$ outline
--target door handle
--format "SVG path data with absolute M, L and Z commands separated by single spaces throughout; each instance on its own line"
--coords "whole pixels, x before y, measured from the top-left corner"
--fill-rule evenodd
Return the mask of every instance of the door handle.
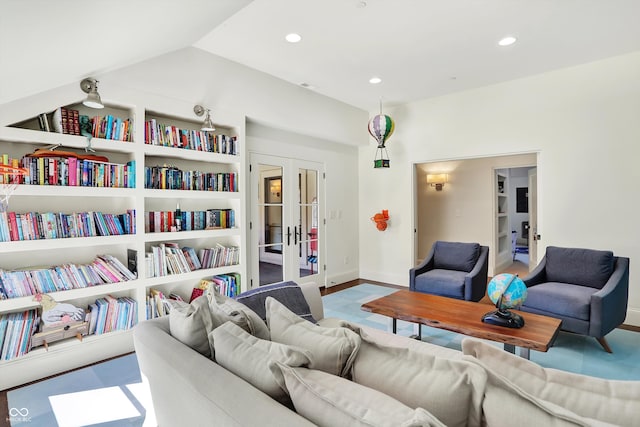
M 289 225 L 287 228 L 287 246 L 291 245 L 290 244 L 291 231 Z
M 294 244 L 297 245 L 298 241 L 298 237 L 297 226 L 294 226 Z

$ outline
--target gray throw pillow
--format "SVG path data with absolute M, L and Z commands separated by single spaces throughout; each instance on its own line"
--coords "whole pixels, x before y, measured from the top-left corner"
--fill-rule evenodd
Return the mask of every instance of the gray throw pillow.
M 208 299 L 202 296 L 193 300 L 191 304 L 180 302 L 176 302 L 169 315 L 169 320 L 170 332 L 172 336 L 184 344 L 204 355 L 210 357 L 211 355 L 207 335 L 219 324 L 215 322 L 210 309 Z
M 431 413 L 448 426 L 453 427 L 479 427 L 482 422 L 482 402 L 486 385 L 487 376 L 484 370 L 466 361 L 446 359 L 410 349 L 385 345 L 361 332 L 361 346 L 353 365 L 351 373 L 353 381 L 386 394 L 412 408 L 422 407 Z
M 576 248 L 565 248 L 550 246 L 546 248 L 545 261 L 546 259 L 545 271 L 548 281 L 575 284 L 600 289 L 606 284 L 614 269 L 615 259 L 612 251 L 606 251 Z
M 288 403 L 289 399 L 284 382 L 282 371 L 275 368 L 276 361 L 287 366 L 304 367 L 308 366 L 310 362 L 310 355 L 304 350 L 290 346 L 257 338 L 231 322 L 228 322 L 214 330 L 209 335 L 210 344 L 217 363 L 273 398 L 283 403 Z
M 360 345 L 360 337 L 354 332 L 344 327 L 334 328 L 325 328 L 312 323 L 298 316 L 274 298 L 268 297 L 266 303 L 267 322 L 269 327 L 272 341 L 278 342 L 303 348 L 311 352 L 311 361 L 310 368 L 322 370 L 335 375 L 347 376 Z
M 303 368 L 293 368 L 279 364 L 278 366 L 283 374 L 286 386 L 297 412 L 313 423 L 321 427 L 445 427 L 442 423 L 434 416 L 422 408 L 412 409 L 385 394 L 350 381 L 346 379 L 320 371 Z
M 634 381 L 608 380 L 542 367 L 533 362 L 514 355 L 481 341 L 465 338 L 462 342 L 462 350 L 465 355 L 470 356 L 481 362 L 486 369 L 495 375 L 505 379 L 505 383 L 521 389 L 535 398 L 558 405 L 580 416 L 622 425 L 634 425 L 640 418 L 640 382 Z

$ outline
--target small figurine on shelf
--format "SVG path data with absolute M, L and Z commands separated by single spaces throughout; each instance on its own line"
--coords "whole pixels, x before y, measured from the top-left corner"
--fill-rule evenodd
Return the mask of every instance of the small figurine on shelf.
M 88 322 L 85 321 L 85 311 L 81 308 L 75 306 L 69 303 L 58 303 L 49 294 L 37 294 L 33 299 L 39 302 L 42 308 L 40 331 L 32 336 L 31 348 L 41 345 L 44 345 L 47 350 L 50 343 L 71 337 L 75 337 L 82 341 L 82 336 L 87 334 L 88 330 Z

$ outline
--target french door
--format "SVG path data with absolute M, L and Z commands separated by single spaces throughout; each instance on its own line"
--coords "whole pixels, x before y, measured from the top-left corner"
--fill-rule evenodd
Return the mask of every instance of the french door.
M 324 224 L 321 220 L 323 209 L 324 184 L 323 173 L 324 167 L 321 163 L 253 153 L 250 157 L 251 170 L 250 197 L 251 220 L 250 229 L 250 286 L 254 287 L 289 280 L 301 283 L 311 281 L 324 285 L 323 250 Z

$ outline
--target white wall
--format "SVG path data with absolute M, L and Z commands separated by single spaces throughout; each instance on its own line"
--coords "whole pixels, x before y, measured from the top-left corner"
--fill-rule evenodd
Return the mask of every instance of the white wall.
M 640 148 L 640 52 L 473 90 L 409 104 L 385 111 L 396 121 L 395 132 L 387 144 L 391 161 L 390 170 L 373 169 L 374 142 L 360 149 L 360 277 L 407 285 L 409 269 L 412 265 L 413 225 L 412 163 L 451 159 L 538 151 L 539 231 L 542 237 L 538 257 L 543 256 L 545 245 L 552 245 L 614 250 L 614 254 L 631 258 L 630 290 L 627 323 L 640 325 L 640 276 L 635 272 L 634 263 L 640 261 L 640 221 L 636 218 L 640 204 L 640 170 L 637 166 Z M 389 209 L 391 224 L 385 233 L 377 232 L 367 221 L 368 217 L 381 208 Z

